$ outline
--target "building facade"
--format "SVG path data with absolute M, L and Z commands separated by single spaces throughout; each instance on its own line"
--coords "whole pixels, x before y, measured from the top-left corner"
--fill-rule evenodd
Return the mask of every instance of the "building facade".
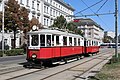
M 78 29 L 81 29 L 83 31 L 84 35 L 85 38 L 90 39 L 92 39 L 95 40 L 93 39 L 97 40 L 102 43 L 102 40 L 104 36 L 104 29 L 100 27 L 102 26 L 99 25 L 91 19 L 89 18 L 85 19 L 81 18 L 79 19 L 74 19 L 74 22 L 77 22 L 78 25 Z
M 70 21 L 74 19 L 70 17 L 66 17 L 69 15 L 73 15 L 74 9 L 68 4 L 67 4 L 62 0 L 15 0 L 18 1 L 18 5 L 19 4 L 27 9 L 29 13 L 29 17 L 30 21 L 33 17 L 36 17 L 43 26 L 44 28 L 48 28 L 49 26 L 53 24 L 55 18 L 61 15 L 65 17 L 67 21 Z M 10 46 L 10 50 L 12 47 L 13 39 L 12 35 L 13 37 L 13 33 L 5 33 L 4 36 L 5 36 L 4 38 L 6 42 L 7 45 Z M 16 38 L 17 36 L 16 43 L 16 47 L 19 47 L 20 45 L 20 36 L 18 33 L 17 35 Z M 2 5 L 0 5 L 0 11 L 2 11 Z M 0 37 L 0 41 L 2 41 L 2 37 Z M 0 34 L 1 35 L 2 35 L 1 31 Z M 9 0 L 5 0 L 7 1 Z
M 67 4 L 62 0 L 18 0 L 18 2 L 20 5 L 21 6 L 26 7 L 28 9 L 29 15 L 29 19 L 32 19 L 32 17 L 36 17 L 42 25 L 46 28 L 48 28 L 48 26 L 52 25 L 54 21 L 55 18 L 61 15 L 62 15 L 67 19 L 65 20 L 70 21 L 74 19 L 70 17 L 65 17 L 68 15 L 73 15 L 74 9 L 68 4 Z

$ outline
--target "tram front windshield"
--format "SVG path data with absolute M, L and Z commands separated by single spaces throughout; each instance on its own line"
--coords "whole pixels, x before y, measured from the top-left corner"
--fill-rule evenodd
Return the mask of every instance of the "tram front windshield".
M 31 40 L 31 45 L 34 46 L 38 46 L 39 44 L 39 35 L 31 35 L 32 39 Z

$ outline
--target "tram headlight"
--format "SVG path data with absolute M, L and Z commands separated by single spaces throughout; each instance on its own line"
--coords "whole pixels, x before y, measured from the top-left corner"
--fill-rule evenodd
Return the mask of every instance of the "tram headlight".
M 32 54 L 32 58 L 37 58 L 37 55 L 36 54 Z

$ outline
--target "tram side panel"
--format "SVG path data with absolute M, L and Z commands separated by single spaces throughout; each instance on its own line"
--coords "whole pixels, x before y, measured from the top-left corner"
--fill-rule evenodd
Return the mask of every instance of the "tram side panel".
M 55 58 L 60 57 L 61 49 L 60 47 L 53 47 L 52 50 L 52 57 Z
M 60 53 L 61 51 L 60 47 L 48 47 L 40 49 L 40 58 L 43 59 L 48 59 L 60 57 Z
M 68 47 L 61 47 L 61 57 L 69 56 L 82 54 L 83 52 L 83 47 L 81 46 L 72 46 Z
M 61 46 L 61 57 L 69 56 L 74 54 L 74 48 L 72 47 L 63 46 L 62 48 Z
M 91 52 L 94 53 L 99 52 L 99 46 L 92 46 L 91 48 Z

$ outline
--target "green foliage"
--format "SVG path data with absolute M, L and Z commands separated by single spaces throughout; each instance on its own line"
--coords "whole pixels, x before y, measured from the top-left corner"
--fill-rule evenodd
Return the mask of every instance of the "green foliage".
M 14 0 L 8 0 L 8 2 L 6 2 L 5 7 L 4 19 L 5 21 L 4 20 L 5 24 L 5 30 L 10 30 L 17 31 L 15 30 L 19 29 L 23 31 L 27 28 L 25 27 L 29 27 L 30 26 L 30 22 L 28 16 L 29 13 L 28 12 L 26 8 L 24 7 L 20 7 L 20 4 L 19 6 L 18 1 Z M 0 22 L 1 20 L 0 27 L 2 24 L 2 12 L 0 12 Z
M 5 50 L 4 53 L 6 56 L 11 56 L 20 55 L 24 54 L 24 50 L 22 49 L 13 49 L 11 50 Z M 0 58 L 2 56 L 3 52 L 1 50 L 0 53 Z
M 66 18 L 65 20 L 64 16 L 60 15 L 62 16 L 57 17 L 54 21 L 53 25 L 49 27 L 56 27 L 60 29 L 65 29 L 66 27 L 66 23 L 67 25 Z
M 53 25 L 49 27 L 56 27 L 60 29 L 64 29 L 69 30 L 69 32 L 75 33 L 78 34 L 83 35 L 80 29 L 76 28 L 78 27 L 75 23 L 71 21 L 72 22 L 67 23 L 66 18 L 65 20 L 64 16 L 60 15 L 62 16 L 57 17 L 54 21 Z
M 69 29 L 69 31 L 74 31 L 74 33 L 77 28 L 77 26 L 73 23 L 75 22 L 69 22 L 67 25 L 67 29 Z
M 70 31 L 72 31 L 77 34 L 82 35 L 83 35 L 82 31 L 76 27 L 78 27 L 78 24 L 77 26 L 75 22 L 69 22 L 67 25 L 67 29 Z
M 106 43 L 110 43 L 112 41 L 114 41 L 112 40 L 114 39 L 109 36 L 104 36 L 103 42 Z
M 2 57 L 3 53 L 4 52 L 0 51 L 0 57 Z

